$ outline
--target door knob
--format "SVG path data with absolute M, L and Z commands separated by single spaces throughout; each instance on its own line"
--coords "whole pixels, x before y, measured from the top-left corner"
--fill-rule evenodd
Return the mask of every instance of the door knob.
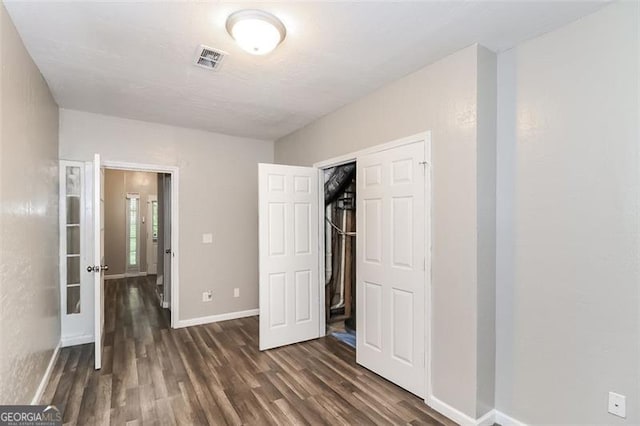
M 109 269 L 108 265 L 103 265 L 105 266 L 88 266 L 87 268 L 87 272 L 100 272 L 101 270 L 105 271 Z
M 171 253 L 171 249 L 166 249 L 165 252 L 166 254 L 170 254 Z

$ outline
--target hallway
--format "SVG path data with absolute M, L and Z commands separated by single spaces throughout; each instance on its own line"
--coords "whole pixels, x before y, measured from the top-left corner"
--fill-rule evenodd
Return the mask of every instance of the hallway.
M 254 317 L 174 330 L 170 329 L 168 312 L 158 306 L 151 278 L 141 277 L 108 281 L 106 286 L 105 307 L 106 314 L 103 368 L 99 371 L 93 370 L 93 344 L 63 348 L 42 399 L 42 404 L 52 404 L 64 410 L 64 424 L 195 424 L 422 424 L 454 424 L 427 407 L 423 401 L 354 363 L 355 351 L 330 337 L 263 352 L 258 351 L 258 320 Z

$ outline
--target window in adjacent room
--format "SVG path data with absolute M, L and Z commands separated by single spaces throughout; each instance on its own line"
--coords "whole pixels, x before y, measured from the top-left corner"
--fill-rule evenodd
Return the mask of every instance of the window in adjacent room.
M 126 245 L 127 267 L 127 271 L 139 271 L 140 221 L 140 199 L 139 194 L 133 193 L 128 193 L 126 197 Z
M 157 242 L 158 240 L 158 204 L 157 200 L 154 200 L 150 203 L 152 203 L 152 236 L 153 242 Z

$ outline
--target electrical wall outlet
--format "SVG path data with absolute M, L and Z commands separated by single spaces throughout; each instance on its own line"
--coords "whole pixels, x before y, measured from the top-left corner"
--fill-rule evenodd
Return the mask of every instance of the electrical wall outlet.
M 211 291 L 206 291 L 202 293 L 202 301 L 205 302 L 209 302 L 213 300 L 213 292 Z
M 240 296 L 240 289 L 238 288 L 234 288 L 234 297 L 236 298 Z
M 211 244 L 213 241 L 213 237 L 211 233 L 204 233 L 206 234 L 202 234 L 202 243 L 205 244 Z
M 608 412 L 619 417 L 626 418 L 626 396 L 618 394 L 613 392 L 609 392 L 608 405 Z

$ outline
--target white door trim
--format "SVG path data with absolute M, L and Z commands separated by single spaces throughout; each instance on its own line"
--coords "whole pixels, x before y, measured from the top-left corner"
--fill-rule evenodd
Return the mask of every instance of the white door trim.
M 330 168 L 344 164 L 357 161 L 358 157 L 418 142 L 424 141 L 425 153 L 425 200 L 430 204 L 424 210 L 429 214 L 425 214 L 425 234 L 424 238 L 426 262 L 425 267 L 425 309 L 427 313 L 425 320 L 425 356 L 426 392 L 425 403 L 430 406 L 432 394 L 431 371 L 431 337 L 432 315 L 431 298 L 432 280 L 431 257 L 432 259 L 431 220 L 433 212 L 433 200 L 428 188 L 433 186 L 432 176 L 431 131 L 426 131 L 354 152 L 339 156 L 313 164 L 319 171 L 319 217 L 324 218 L 324 170 Z M 324 220 L 319 220 L 319 269 L 319 282 L 324 283 L 325 262 L 324 257 L 325 250 L 324 243 Z M 325 318 L 325 299 L 324 286 L 320 285 L 320 318 Z M 326 322 L 321 321 L 320 328 L 320 336 L 326 335 Z M 431 185 L 426 185 L 427 176 Z
M 153 261 L 153 251 L 152 249 L 154 244 L 153 239 L 153 204 L 154 200 L 157 204 L 157 195 L 151 195 L 147 196 L 147 220 L 145 225 L 147 234 L 147 237 L 145 242 L 146 246 L 146 252 L 147 274 L 152 275 L 157 274 L 157 246 L 155 251 L 156 258 L 156 262 L 154 267 L 152 269 Z
M 171 174 L 171 245 L 172 249 L 171 264 L 171 292 L 170 296 L 171 316 L 171 328 L 178 328 L 179 320 L 179 243 L 179 167 L 175 166 L 148 164 L 105 160 L 102 164 L 104 168 L 108 169 L 164 173 Z
M 425 141 L 425 145 L 430 145 L 431 139 L 431 131 L 426 131 L 415 134 L 371 147 L 365 148 L 361 150 L 324 160 L 313 164 L 313 167 L 320 169 L 325 169 L 356 161 L 358 157 L 383 151 L 397 147 L 421 141 Z

